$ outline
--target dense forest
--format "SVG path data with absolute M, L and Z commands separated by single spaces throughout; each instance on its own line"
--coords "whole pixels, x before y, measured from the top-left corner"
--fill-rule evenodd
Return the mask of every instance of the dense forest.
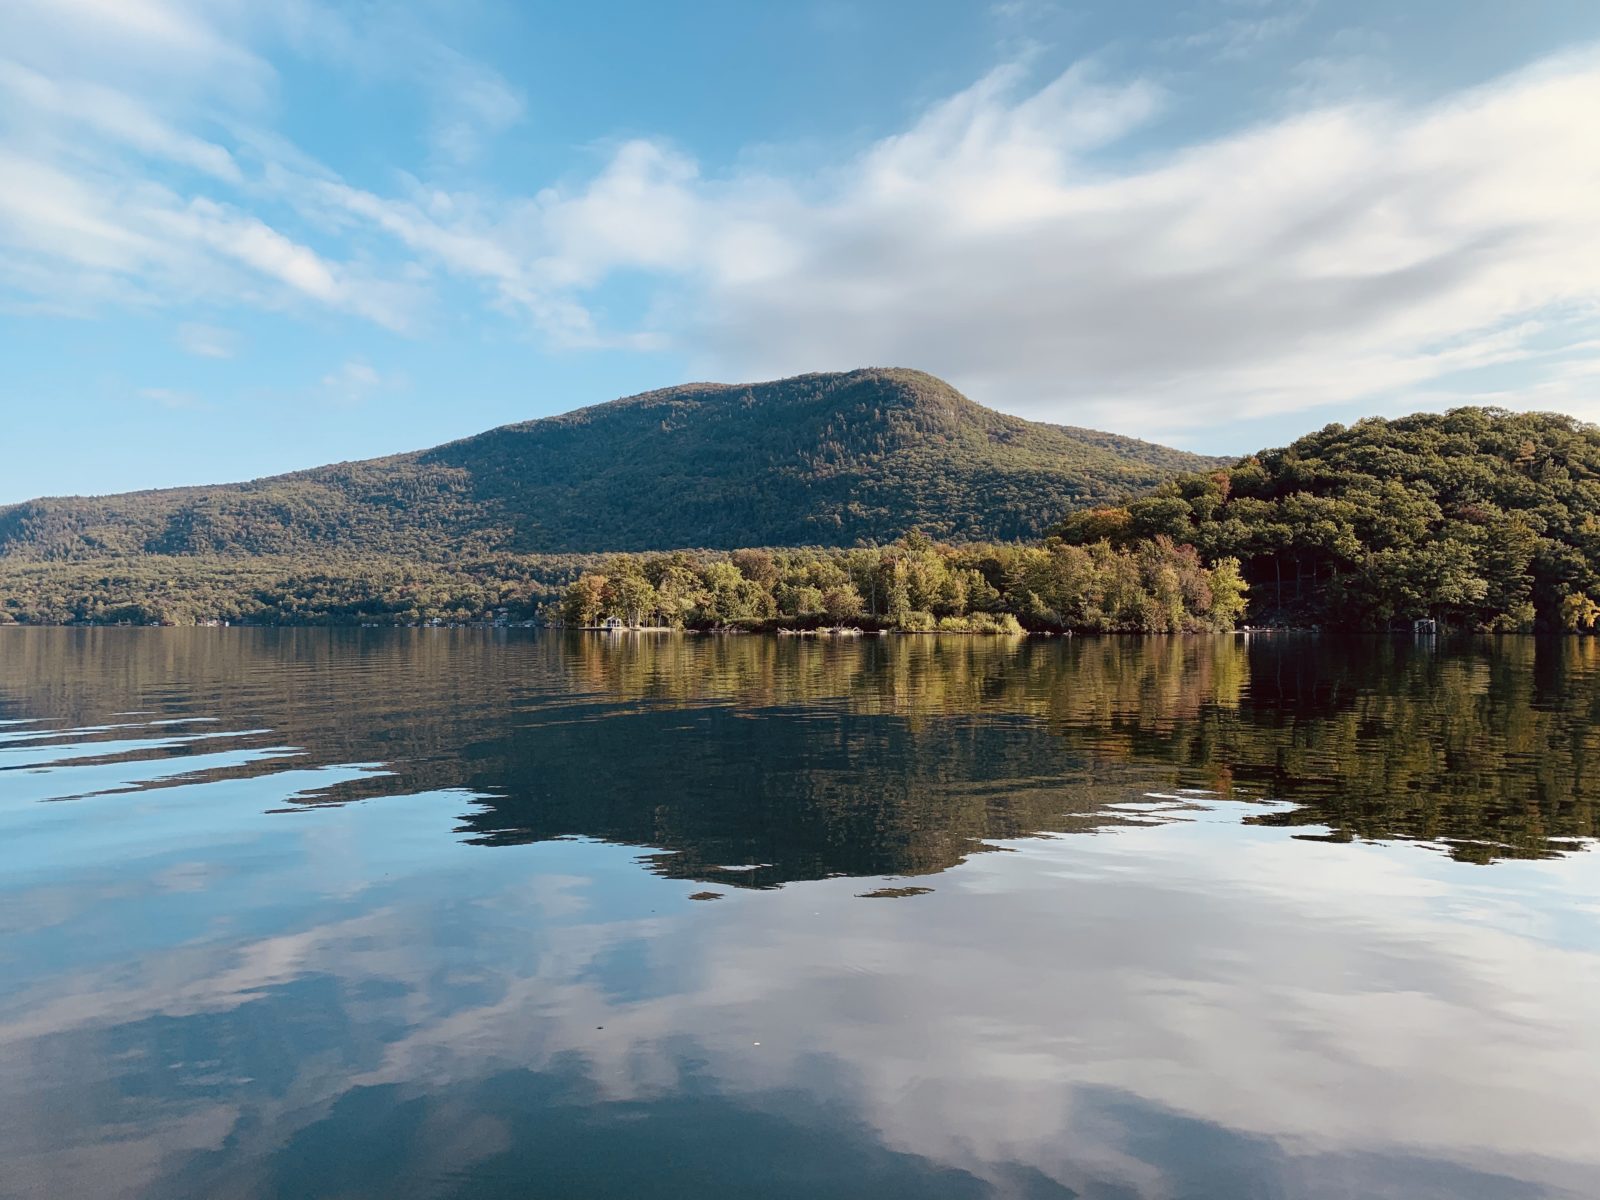
M 1120 500 L 1213 460 L 1110 434 L 1031 422 L 983 408 L 933 376 L 906 370 L 865 370 L 750 385 L 690 384 L 494 430 L 427 451 L 331 466 L 247 483 L 86 498 L 40 499 L 0 509 L 0 557 L 79 562 L 158 556 L 397 556 L 435 562 L 483 559 L 490 556 L 782 545 L 844 546 L 892 540 L 914 528 L 957 541 L 1035 539 L 1069 507 Z
M 939 546 L 917 532 L 887 548 L 854 550 L 737 550 L 728 556 L 661 555 L 643 560 L 624 555 L 580 576 L 562 599 L 562 619 L 579 627 L 614 617 L 631 625 L 707 628 L 860 626 L 916 632 L 947 631 L 1013 635 L 1025 629 L 1162 634 L 1233 628 L 1245 609 L 1245 586 L 1232 559 L 1206 568 L 1192 549 L 1159 537 L 1122 550 L 1104 542 L 1081 548 L 1055 539 L 1044 546 Z
M 1054 540 L 1042 547 L 983 544 L 945 547 L 915 532 L 891 547 L 843 551 L 742 551 L 699 558 L 681 553 L 646 558 L 620 556 L 579 577 L 565 595 L 559 611 L 567 624 L 589 626 L 610 616 L 631 625 L 703 628 L 794 628 L 852 626 L 915 632 L 1017 633 L 1028 630 L 1163 633 L 1232 629 L 1245 608 L 1244 587 L 1235 562 L 1226 559 L 1207 569 L 1193 549 L 1160 537 L 1120 550 L 1104 542 L 1082 548 Z
M 532 620 L 587 567 L 603 562 L 602 556 L 491 556 L 443 564 L 399 557 L 323 554 L 229 558 L 213 556 L 144 556 L 109 562 L 38 562 L 0 557 L 0 624 L 136 624 L 191 625 L 217 622 L 272 625 L 453 623 L 492 620 Z
M 894 629 L 1165 631 L 1229 628 L 1241 617 L 1255 624 L 1382 630 L 1429 617 L 1450 628 L 1492 631 L 1593 630 L 1600 619 L 1600 429 L 1564 416 L 1472 408 L 1329 428 L 1227 466 L 1141 443 L 1003 418 L 915 371 L 863 371 L 740 388 L 693 384 L 497 431 L 432 451 L 226 488 L 31 503 L 0 510 L 0 623 L 416 623 L 549 618 L 706 628 L 848 625 Z M 601 554 L 658 546 L 666 555 Z
M 1560 415 L 1461 407 L 1451 412 L 1329 426 L 1282 449 L 1259 453 L 1230 468 L 1188 474 L 1131 503 L 1072 512 L 1052 532 L 1068 544 L 1138 546 L 1156 536 L 1195 546 L 1204 561 L 1233 558 L 1242 563 L 1251 591 L 1253 621 L 1373 629 L 1428 616 L 1455 628 L 1491 630 L 1589 630 L 1600 615 L 1600 428 Z
M 1160 538 L 1138 547 L 985 544 L 941 545 L 916 532 L 886 548 L 680 551 L 660 556 L 501 556 L 442 565 L 388 558 L 341 559 L 160 557 L 119 564 L 0 563 L 0 624 L 398 624 L 549 620 L 587 626 L 613 615 L 630 624 L 705 629 L 813 628 L 827 624 L 916 631 L 1015 632 L 1037 630 L 1160 632 L 1231 628 L 1244 608 L 1243 589 L 1235 563 L 1204 567 L 1194 551 Z

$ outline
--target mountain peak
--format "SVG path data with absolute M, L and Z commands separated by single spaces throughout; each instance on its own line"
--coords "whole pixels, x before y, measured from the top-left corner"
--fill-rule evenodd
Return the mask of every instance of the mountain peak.
M 0 552 L 27 557 L 84 557 L 132 553 L 252 554 L 318 551 L 396 553 L 435 558 L 465 553 L 594 551 L 887 541 L 914 527 L 954 541 L 1035 537 L 1070 509 L 1145 489 L 1212 460 L 1117 436 L 1032 422 L 986 409 L 933 375 L 906 368 L 865 368 L 747 384 L 686 383 L 497 429 L 424 451 L 320 468 L 242 484 L 91 499 L 44 500 L 0 510 Z

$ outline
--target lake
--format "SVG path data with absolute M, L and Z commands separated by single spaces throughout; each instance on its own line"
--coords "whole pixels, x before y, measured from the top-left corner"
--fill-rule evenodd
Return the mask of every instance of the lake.
M 1091 639 L 681 637 L 470 630 L 0 629 L 0 1195 L 35 1198 L 743 1197 L 1457 1200 L 1600 1196 L 1600 639 L 1322 640 L 1308 637 Z

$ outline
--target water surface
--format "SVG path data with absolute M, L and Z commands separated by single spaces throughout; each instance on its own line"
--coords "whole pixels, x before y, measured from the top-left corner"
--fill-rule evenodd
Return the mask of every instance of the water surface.
M 1588 1197 L 1600 1196 L 1600 803 L 1600 647 L 1595 640 L 1434 642 L 1216 638 L 1039 640 L 570 636 L 478 631 L 10 630 L 0 640 L 0 1194 L 23 1197 L 1088 1197 L 1109 1200 Z

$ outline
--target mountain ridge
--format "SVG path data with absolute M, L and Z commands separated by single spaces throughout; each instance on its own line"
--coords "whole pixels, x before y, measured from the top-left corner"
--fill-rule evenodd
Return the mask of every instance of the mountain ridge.
M 466 553 L 552 553 L 791 544 L 837 545 L 891 540 L 913 526 L 955 541 L 1037 537 L 1067 511 L 1145 490 L 1178 474 L 1228 462 L 1100 431 L 1026 420 L 983 407 L 933 375 L 902 368 L 866 368 L 747 384 L 681 383 L 542 418 L 504 425 L 427 449 L 321 466 L 243 482 L 148 490 L 93 497 L 44 497 L 0 508 L 0 556 L 75 560 L 160 554 L 259 555 L 333 550 L 437 557 Z

